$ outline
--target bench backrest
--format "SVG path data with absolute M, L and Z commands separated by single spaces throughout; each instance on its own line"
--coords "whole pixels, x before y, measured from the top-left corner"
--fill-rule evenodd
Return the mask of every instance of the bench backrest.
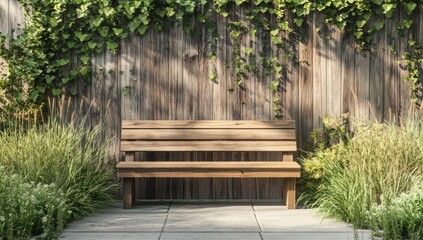
M 194 120 L 189 121 L 165 120 L 122 120 L 121 147 L 121 151 L 127 152 L 148 151 L 211 151 L 252 151 L 295 152 L 297 149 L 296 142 L 295 121 L 246 121 Z

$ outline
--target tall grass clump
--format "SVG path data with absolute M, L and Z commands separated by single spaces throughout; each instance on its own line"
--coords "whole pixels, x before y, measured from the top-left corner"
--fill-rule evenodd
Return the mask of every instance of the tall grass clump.
M 108 163 L 106 152 L 107 142 L 101 139 L 101 125 L 97 125 L 91 129 L 87 129 L 84 121 L 62 122 L 53 116 L 43 122 L 43 124 L 24 127 L 16 126 L 0 132 L 0 164 L 9 171 L 17 174 L 28 182 L 48 184 L 54 184 L 63 191 L 72 214 L 73 219 L 93 213 L 96 209 L 105 205 L 111 200 L 110 192 L 116 185 L 111 182 L 113 175 L 113 167 Z
M 423 122 L 417 118 L 410 118 L 401 126 L 388 123 L 366 122 L 357 122 L 353 123 L 354 134 L 347 134 L 347 140 L 329 147 L 321 148 L 305 157 L 302 162 L 304 168 L 305 192 L 302 198 L 311 206 L 317 207 L 325 215 L 349 222 L 358 227 L 367 227 L 376 226 L 373 218 L 369 217 L 371 210 L 376 206 L 385 206 L 403 194 L 407 193 L 415 186 L 423 183 Z

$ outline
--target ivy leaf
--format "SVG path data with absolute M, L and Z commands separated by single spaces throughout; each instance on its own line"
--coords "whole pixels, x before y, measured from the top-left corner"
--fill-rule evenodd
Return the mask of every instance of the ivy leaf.
M 126 11 L 128 17 L 129 15 L 129 17 L 132 16 L 135 11 L 135 7 L 133 6 L 129 6 L 131 5 L 126 4 L 124 7 Z
M 414 46 L 416 43 L 416 41 L 410 40 L 408 42 L 409 46 Z
M 63 66 L 67 65 L 70 61 L 67 59 L 59 59 L 61 60 L 57 60 L 56 63 L 57 66 Z
M 408 29 L 412 26 L 413 22 L 413 20 L 404 20 L 403 22 L 405 27 Z
M 374 24 L 374 26 L 375 30 L 379 30 L 383 28 L 384 26 L 384 22 L 382 21 L 376 21 Z
M 53 83 L 52 82 L 55 78 L 55 76 L 46 76 L 45 80 L 47 84 Z
M 62 35 L 63 39 L 65 39 L 65 40 L 69 38 L 70 36 L 70 34 L 64 33 Z
M 273 92 L 277 92 L 276 91 L 279 85 L 279 81 L 277 80 L 272 80 L 268 88 Z
M 140 21 L 132 21 L 132 22 L 128 24 L 128 26 L 130 30 L 130 32 L 134 32 L 139 26 L 140 25 Z
M 341 21 L 343 22 L 338 22 L 334 24 L 341 30 L 343 30 L 344 29 L 346 25 L 346 21 Z
M 109 30 L 109 28 L 108 27 L 104 27 L 99 30 L 100 35 L 104 38 L 107 37 Z
M 353 33 L 356 38 L 359 39 L 360 39 L 363 34 L 363 32 L 361 31 L 357 31 Z
M 86 55 L 85 55 L 80 58 L 84 65 L 85 64 L 86 65 L 90 59 L 90 57 Z
M 246 55 L 247 53 L 248 55 L 252 53 L 253 52 L 253 48 L 250 48 L 249 47 L 245 48 Z
M 58 24 L 58 23 L 57 19 L 53 18 L 50 18 L 49 22 L 51 27 L 53 27 L 53 28 L 57 26 Z
M 277 44 L 278 44 L 282 41 L 282 37 L 278 36 L 275 36 L 271 38 L 272 43 Z
M 86 76 L 88 72 L 90 69 L 90 67 L 88 66 L 84 66 L 80 68 L 79 72 L 84 76 Z
M 107 44 L 107 48 L 111 50 L 117 49 L 118 45 L 118 43 L 116 42 L 111 41 L 107 41 L 106 44 Z
M 102 9 L 105 16 L 106 15 L 108 17 L 113 14 L 115 13 L 115 12 L 114 8 L 108 7 L 106 7 Z
M 383 0 L 373 0 L 375 4 L 380 5 L 382 4 Z
M 275 72 L 278 73 L 281 71 L 282 71 L 283 67 L 282 65 L 277 65 L 279 66 L 274 67 Z
M 214 70 L 209 73 L 209 77 L 210 81 L 214 82 L 215 83 L 216 83 L 217 75 L 216 70 Z
M 87 39 L 89 35 L 88 34 L 84 34 L 81 32 L 76 32 L 75 34 L 76 36 L 81 42 Z
M 365 20 L 358 20 L 360 21 L 356 21 L 356 24 L 359 29 L 360 29 L 365 25 L 367 21 Z
M 410 15 L 414 10 L 417 6 L 417 4 L 415 3 L 407 3 L 406 6 L 405 5 L 407 15 Z
M 148 25 L 145 25 L 141 26 L 137 29 L 140 35 L 143 35 L 146 31 L 148 29 Z
M 66 44 L 68 48 L 74 48 L 76 44 L 75 42 L 71 41 L 67 42 Z
M 395 9 L 396 5 L 397 4 L 383 4 L 382 7 L 384 11 L 383 10 L 383 15 L 384 13 L 387 17 L 391 17 L 394 9 Z
M 62 93 L 62 89 L 58 88 L 54 88 L 53 90 L 52 88 L 52 92 L 54 96 L 56 96 Z
M 97 18 L 94 20 L 90 22 L 93 26 L 98 27 L 99 27 L 103 20 L 104 19 L 100 17 L 98 18 Z
M 65 84 L 68 82 L 69 82 L 70 78 L 69 77 L 66 77 L 62 78 L 62 83 Z
M 41 93 L 45 93 L 45 86 L 37 86 L 37 90 Z
M 173 16 L 175 13 L 175 9 L 174 8 L 166 7 L 166 15 L 169 17 Z
M 270 32 L 271 36 L 277 36 L 279 32 L 279 29 L 274 29 L 276 30 L 273 30 Z
M 295 24 L 299 27 L 302 25 L 303 21 L 303 19 L 299 18 L 298 18 L 294 20 Z
M 97 45 L 98 44 L 94 42 L 90 42 L 89 41 L 88 46 L 90 49 L 94 49 Z
M 199 22 L 204 23 L 206 22 L 206 15 L 202 13 L 200 13 L 198 17 Z
M 116 36 L 120 36 L 120 35 L 123 31 L 123 29 L 119 28 L 112 28 Z
M 29 99 L 33 101 L 37 99 L 39 95 L 39 94 L 38 90 L 31 90 L 30 94 L 29 95 Z

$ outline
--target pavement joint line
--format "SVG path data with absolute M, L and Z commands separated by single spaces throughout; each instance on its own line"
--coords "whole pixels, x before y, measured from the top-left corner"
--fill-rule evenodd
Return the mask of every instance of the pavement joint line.
M 236 234 L 243 233 L 260 233 L 257 231 L 176 231 L 172 230 L 174 231 L 166 231 L 162 233 L 238 233 Z
M 111 230 L 107 231 L 95 230 L 96 231 L 88 230 L 67 230 L 63 231 L 64 235 L 66 233 L 162 233 L 159 231 L 147 231 L 129 230 Z
M 169 216 L 173 201 L 173 200 L 169 203 L 168 210 L 166 216 L 165 221 L 163 225 L 163 227 L 160 233 L 159 238 L 158 240 L 161 240 L 163 234 L 165 230 L 165 229 Z
M 253 209 L 254 215 L 255 218 L 259 228 L 260 232 L 263 232 L 263 230 L 260 223 L 259 219 L 257 217 L 257 212 L 254 206 L 253 201 L 251 201 L 251 205 Z M 263 240 L 262 235 L 261 237 L 261 233 L 260 236 L 262 239 Z

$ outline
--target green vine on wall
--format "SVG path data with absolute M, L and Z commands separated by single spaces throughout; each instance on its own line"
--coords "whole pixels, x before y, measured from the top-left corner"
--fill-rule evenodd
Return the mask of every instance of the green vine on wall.
M 318 11 L 323 15 L 326 24 L 333 25 L 353 35 L 361 48 L 367 50 L 372 43 L 372 34 L 384 28 L 384 19 L 392 17 L 396 11 L 403 11 L 409 17 L 416 9 L 421 0 L 364 0 L 360 1 L 346 0 L 186 0 L 19 0 L 25 10 L 25 28 L 14 38 L 7 36 L 0 36 L 0 56 L 7 61 L 7 73 L 0 77 L 0 107 L 4 110 L 42 105 L 48 96 L 66 93 L 75 93 L 71 86 L 73 81 L 88 79 L 94 74 L 91 65 L 91 57 L 108 49 L 115 54 L 119 51 L 119 42 L 131 36 L 142 35 L 150 28 L 161 30 L 170 25 L 182 22 L 186 32 L 196 33 L 192 29 L 192 18 L 205 26 L 212 37 L 208 45 L 210 60 L 216 57 L 216 43 L 218 39 L 217 27 L 212 17 L 218 14 L 228 19 L 230 34 L 233 44 L 234 61 L 232 65 L 236 76 L 236 85 L 241 86 L 249 73 L 258 75 L 258 65 L 262 65 L 265 72 L 274 78 L 269 87 L 275 94 L 283 83 L 284 66 L 279 59 L 291 56 L 288 38 L 300 28 L 313 11 Z M 265 56 L 259 51 L 257 57 L 250 46 L 242 46 L 241 41 L 246 34 L 255 35 L 258 30 L 267 34 L 272 45 L 277 49 L 275 56 Z M 405 53 L 403 58 L 410 73 L 408 79 L 416 87 L 412 89 L 415 93 L 420 82 L 422 74 L 421 64 L 423 56 L 419 47 L 411 52 Z M 235 7 L 245 8 L 246 17 L 251 22 L 250 27 L 231 18 L 229 10 Z M 413 25 L 412 19 L 405 19 L 396 24 L 399 36 Z M 282 114 L 280 99 L 274 98 L 275 116 L 279 118 Z M 218 75 L 213 69 L 209 76 L 211 81 L 217 82 Z

